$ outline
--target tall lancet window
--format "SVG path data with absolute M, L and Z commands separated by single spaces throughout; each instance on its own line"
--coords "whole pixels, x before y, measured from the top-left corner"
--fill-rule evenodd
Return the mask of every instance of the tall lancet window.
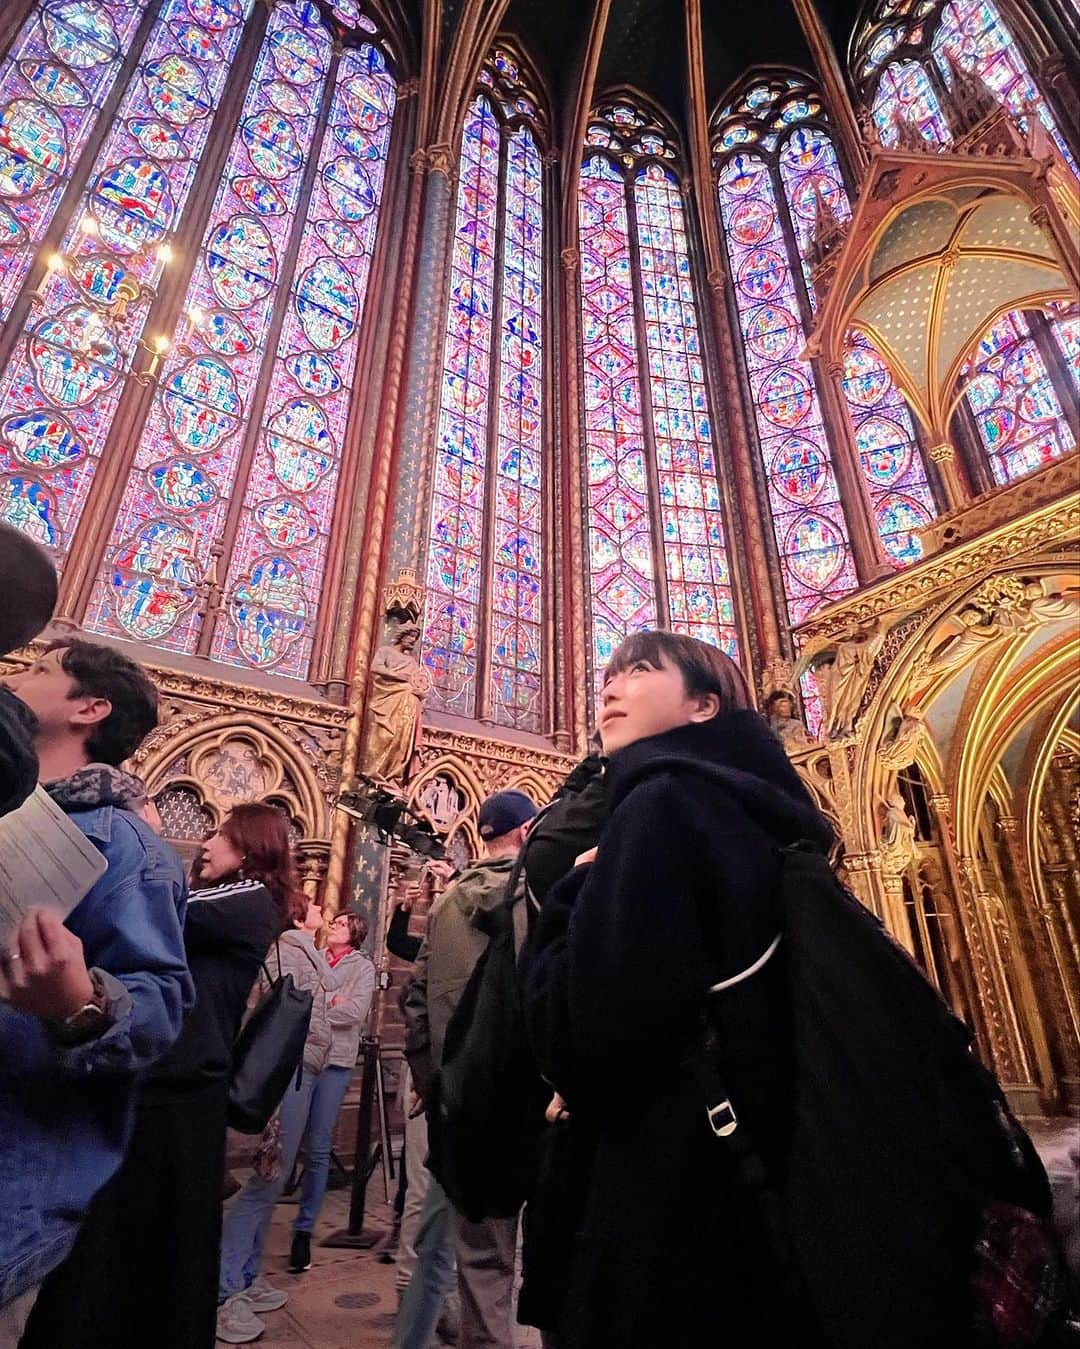
M 948 146 L 954 138 L 949 116 L 956 69 L 976 74 L 1022 124 L 1033 106 L 1075 172 L 1076 160 L 1025 60 L 1023 50 L 991 0 L 931 1 L 913 11 L 894 0 L 887 0 L 872 13 L 855 39 L 853 73 L 868 100 L 878 137 L 884 145 L 895 146 L 914 129 L 930 148 Z M 967 373 L 966 401 L 996 482 L 1005 484 L 1070 451 L 1076 444 L 1076 391 L 1080 383 L 1080 321 L 1075 312 L 1058 306 L 1047 314 L 1014 312 L 997 321 L 984 336 Z
M 544 671 L 542 560 L 546 427 L 544 421 L 544 125 L 540 101 L 519 57 L 501 45 L 481 72 L 479 89 L 467 115 L 462 137 L 430 521 L 423 659 L 434 680 L 429 706 L 529 731 L 544 729 Z
M 142 43 L 137 62 L 109 127 L 86 171 L 87 185 L 67 220 L 0 380 L 0 516 L 46 546 L 63 567 L 110 436 L 121 397 L 157 335 L 146 332 L 149 311 L 192 201 L 192 186 L 254 0 L 164 0 Z M 21 249 L 43 239 L 72 164 L 66 157 L 86 143 L 135 31 L 140 6 L 52 1 L 39 5 L 21 34 L 3 71 L 4 125 L 0 141 L 0 254 L 6 308 L 29 269 Z M 28 80 L 36 97 L 26 97 Z
M 579 198 L 582 306 L 583 408 L 588 511 L 588 549 L 594 676 L 599 676 L 617 645 L 630 632 L 658 624 L 702 638 L 737 656 L 738 641 L 724 531 L 716 437 L 708 397 L 687 223 L 672 134 L 659 121 L 625 101 L 601 106 L 589 124 Z
M 844 509 L 831 459 L 834 451 L 825 429 L 815 369 L 801 355 L 815 303 L 807 255 L 823 202 L 841 219 L 850 216 L 850 206 L 820 98 L 801 76 L 758 77 L 716 118 L 713 148 L 718 174 L 719 205 L 739 316 L 776 543 L 791 622 L 797 622 L 856 586 Z M 859 462 L 884 549 L 897 567 L 921 556 L 918 532 L 936 513 L 911 418 L 878 353 L 867 339 L 852 337 L 846 354 L 844 388 Z
M 355 373 L 394 111 L 395 84 L 373 22 L 359 15 L 348 32 L 327 20 L 323 10 L 302 0 L 272 10 L 186 290 L 85 620 L 91 630 L 142 639 L 170 650 L 306 678 L 323 588 L 346 433 L 355 404 Z
M 111 93 L 149 5 L 149 0 L 100 0 L 92 2 L 41 0 L 32 8 L 0 68 L 0 321 L 5 319 L 58 208 L 65 185 L 78 170 L 83 151 L 100 122 L 101 109 Z

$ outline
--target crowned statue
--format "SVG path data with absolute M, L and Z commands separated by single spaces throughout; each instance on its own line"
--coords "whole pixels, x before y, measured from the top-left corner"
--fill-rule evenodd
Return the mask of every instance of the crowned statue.
M 414 755 L 420 746 L 423 703 L 431 688 L 431 679 L 414 654 L 420 635 L 420 626 L 408 623 L 399 628 L 387 643 L 378 648 L 373 659 L 369 700 L 370 724 L 366 769 L 369 777 L 400 785 L 408 779 Z

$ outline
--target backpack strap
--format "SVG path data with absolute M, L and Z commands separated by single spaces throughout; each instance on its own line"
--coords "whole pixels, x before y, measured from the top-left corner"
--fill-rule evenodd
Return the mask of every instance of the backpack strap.
M 280 952 L 279 939 L 275 938 L 274 944 L 277 956 L 278 980 L 282 979 L 282 968 Z M 261 968 L 266 977 L 268 985 L 272 987 L 275 981 L 269 970 L 266 961 L 264 960 L 260 962 Z
M 737 974 L 710 986 L 709 993 L 715 993 L 722 992 L 743 982 L 759 972 L 769 961 L 780 945 L 783 933 L 779 932 L 762 955 L 749 966 Z

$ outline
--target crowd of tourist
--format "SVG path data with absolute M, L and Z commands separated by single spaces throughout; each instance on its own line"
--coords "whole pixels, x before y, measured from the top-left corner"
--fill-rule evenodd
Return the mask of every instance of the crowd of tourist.
M 405 1148 L 394 1349 L 426 1349 L 443 1333 L 467 1349 L 513 1349 L 516 1320 L 539 1328 L 546 1349 L 653 1349 L 728 1344 L 734 1349 L 1014 1349 L 1068 1345 L 1077 1329 L 1043 1169 L 996 1085 L 931 987 L 836 881 L 827 859 L 834 839 L 732 660 L 689 636 L 647 631 L 626 639 L 604 673 L 595 743 L 549 804 L 500 790 L 479 806 L 481 851 L 432 904 L 422 940 L 408 933 L 408 901 L 394 913 L 386 942 L 414 966 L 401 1000 L 406 1022 Z M 104 859 L 98 880 L 64 909 L 45 896 L 9 894 L 0 879 L 0 1349 L 199 1348 L 257 1340 L 289 1294 L 264 1273 L 263 1251 L 275 1204 L 303 1162 L 288 1270 L 304 1273 L 328 1181 L 333 1130 L 353 1072 L 376 985 L 361 914 L 326 915 L 298 881 L 285 812 L 263 801 L 237 805 L 203 845 L 189 880 L 141 783 L 122 768 L 157 722 L 157 691 L 144 669 L 116 648 L 63 636 L 0 682 L 0 812 L 14 820 L 40 784 L 55 811 Z M 0 655 L 24 645 L 48 624 L 57 592 L 51 565 L 24 537 L 0 527 Z M 223 1210 L 227 1127 L 260 1134 L 252 1173 Z

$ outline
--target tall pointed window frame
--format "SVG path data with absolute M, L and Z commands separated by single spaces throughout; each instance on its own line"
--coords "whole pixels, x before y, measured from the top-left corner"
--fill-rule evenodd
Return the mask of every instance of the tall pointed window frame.
M 689 214 L 678 172 L 680 155 L 675 136 L 666 122 L 634 97 L 615 95 L 597 105 L 588 125 L 579 193 L 583 378 L 583 431 L 587 516 L 586 550 L 593 676 L 598 681 L 616 646 L 631 632 L 657 624 L 701 638 L 739 658 L 740 646 L 724 517 L 721 450 L 711 404 Z
M 850 215 L 849 199 L 821 95 L 802 75 L 794 72 L 763 72 L 749 75 L 713 120 L 713 151 L 720 217 L 745 357 L 776 549 L 791 623 L 798 623 L 857 584 L 846 515 L 857 504 L 843 501 L 833 461 L 842 427 L 827 429 L 818 370 L 799 357 L 816 303 L 808 259 L 818 214 L 824 204 L 842 220 Z M 919 531 L 937 512 L 914 424 L 878 353 L 865 340 L 853 339 L 847 350 L 842 384 L 859 468 L 886 556 L 898 569 L 921 557 Z
M 550 205 L 545 157 L 548 122 L 538 83 L 519 48 L 500 40 L 483 67 L 462 133 L 442 360 L 425 579 L 426 597 L 422 657 L 434 684 L 427 705 L 460 716 L 535 733 L 545 730 L 547 711 L 545 693 L 550 667 L 545 634 L 545 516 L 551 488 L 546 388 L 551 366 L 546 301 L 549 268 L 546 223 Z

